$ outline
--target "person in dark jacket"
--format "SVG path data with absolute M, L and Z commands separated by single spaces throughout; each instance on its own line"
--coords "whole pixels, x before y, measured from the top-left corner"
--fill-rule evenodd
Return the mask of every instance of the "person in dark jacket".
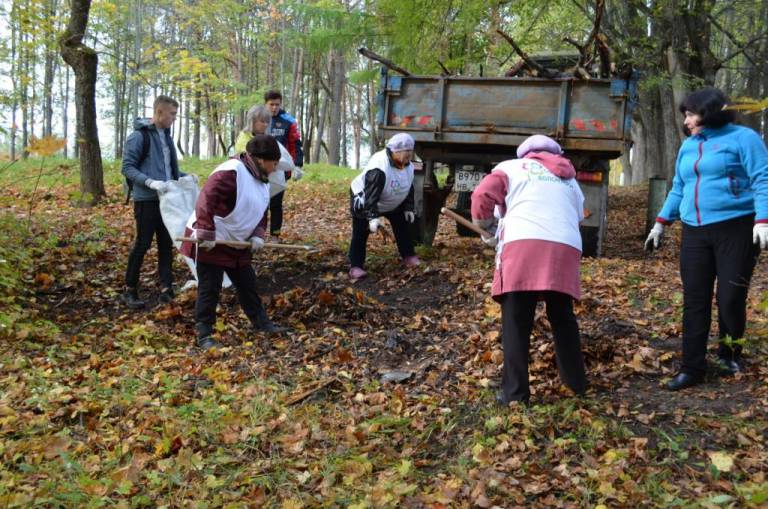
M 349 277 L 353 280 L 361 279 L 368 274 L 364 269 L 367 239 L 370 233 L 376 233 L 382 225 L 380 216 L 386 217 L 391 224 L 399 252 L 406 267 L 416 267 L 421 263 L 415 253 L 413 243 L 407 223 L 413 223 L 415 219 L 414 194 L 413 182 L 414 170 L 411 160 L 413 155 L 414 139 L 406 133 L 398 133 L 387 142 L 386 148 L 372 155 L 364 170 L 352 182 L 350 188 L 350 209 L 352 217 L 352 237 L 349 249 L 350 268 Z
M 682 365 L 678 374 L 666 384 L 667 390 L 676 391 L 696 385 L 704 381 L 707 368 L 707 345 L 711 324 L 713 290 L 717 280 L 716 301 L 718 312 L 719 345 L 717 369 L 721 375 L 728 376 L 743 370 L 742 343 L 746 325 L 746 303 L 751 277 L 761 249 L 768 248 L 768 151 L 762 139 L 754 130 L 734 124 L 734 112 L 726 109 L 727 98 L 719 89 L 707 88 L 692 92 L 684 99 L 679 108 L 684 117 L 684 131 L 689 136 L 680 147 L 672 187 L 645 244 L 646 250 L 659 249 L 665 227 L 677 219 L 681 220 L 680 272 L 683 288 L 683 312 Z
M 213 338 L 217 307 L 224 273 L 228 275 L 236 289 L 241 306 L 256 330 L 269 333 L 282 332 L 286 330 L 270 321 L 256 290 L 256 275 L 251 263 L 252 254 L 263 248 L 266 224 L 266 212 L 269 201 L 269 174 L 276 170 L 280 157 L 280 151 L 276 140 L 269 135 L 257 134 L 247 143 L 245 151 L 219 165 L 207 180 L 197 200 L 195 210 L 187 224 L 185 236 L 200 239 L 199 244 L 183 241 L 180 252 L 196 261 L 198 284 L 198 293 L 195 311 L 197 334 L 197 344 L 200 348 L 207 349 L 220 346 Z M 241 249 L 216 244 L 217 240 L 249 242 L 250 248 Z
M 275 137 L 279 143 L 287 149 L 293 159 L 294 164 L 300 171 L 303 166 L 303 152 L 298 123 L 295 118 L 282 109 L 282 94 L 276 90 L 269 90 L 264 97 L 266 106 L 270 111 L 272 118 L 267 133 Z M 283 205 L 284 191 L 272 197 L 270 201 L 270 235 L 280 237 L 283 219 Z M 292 177 L 291 172 L 286 172 L 286 181 Z
M 136 119 L 134 126 L 135 130 L 127 138 L 123 152 L 122 173 L 131 184 L 136 226 L 136 238 L 128 259 L 125 280 L 126 287 L 121 299 L 128 307 L 135 309 L 143 307 L 146 303 L 139 298 L 138 287 L 140 272 L 144 257 L 151 245 L 153 236 L 157 238 L 158 258 L 158 273 L 161 287 L 160 302 L 166 303 L 173 300 L 172 241 L 160 214 L 159 195 L 167 190 L 168 182 L 182 178 L 197 181 L 196 176 L 183 173 L 179 169 L 170 129 L 176 118 L 179 103 L 171 97 L 161 95 L 155 99 L 153 107 L 153 117 L 149 119 Z

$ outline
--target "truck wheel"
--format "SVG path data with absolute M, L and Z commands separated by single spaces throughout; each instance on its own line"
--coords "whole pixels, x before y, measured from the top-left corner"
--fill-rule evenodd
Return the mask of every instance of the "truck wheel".
M 457 213 L 470 220 L 471 220 L 471 192 L 458 192 L 457 195 L 456 206 L 454 210 Z M 458 235 L 464 237 L 475 237 L 478 235 L 471 230 L 456 222 L 456 230 Z
M 416 214 L 416 220 L 410 227 L 411 235 L 414 243 L 427 246 L 431 246 L 437 230 L 441 204 L 436 192 L 432 189 L 436 189 L 436 180 L 433 187 L 425 193 L 424 182 L 425 178 L 423 173 L 415 173 L 414 179 Z

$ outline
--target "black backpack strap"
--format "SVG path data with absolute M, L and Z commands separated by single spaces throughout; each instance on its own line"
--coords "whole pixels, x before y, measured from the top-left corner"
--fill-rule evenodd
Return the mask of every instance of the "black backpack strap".
M 139 160 L 139 164 L 143 163 L 144 160 L 149 156 L 150 144 L 150 136 L 147 126 L 140 129 L 142 135 L 143 143 L 141 157 Z

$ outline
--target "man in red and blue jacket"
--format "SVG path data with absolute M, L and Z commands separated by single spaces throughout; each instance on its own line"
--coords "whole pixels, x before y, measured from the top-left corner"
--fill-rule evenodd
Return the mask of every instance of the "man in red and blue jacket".
M 296 167 L 303 168 L 303 152 L 299 128 L 297 120 L 282 109 L 282 94 L 276 90 L 271 90 L 265 93 L 265 104 L 270 111 L 272 117 L 268 133 L 277 139 L 289 152 Z M 276 237 L 280 236 L 283 218 L 283 204 L 284 191 L 272 197 L 270 201 L 270 234 Z M 286 172 L 286 180 L 291 179 L 291 172 Z

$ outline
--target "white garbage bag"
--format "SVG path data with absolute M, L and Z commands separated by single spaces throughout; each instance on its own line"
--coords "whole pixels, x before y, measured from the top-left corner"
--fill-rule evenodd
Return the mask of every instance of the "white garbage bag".
M 186 180 L 170 181 L 166 192 L 159 195 L 159 206 L 163 222 L 170 235 L 174 245 L 178 250 L 182 243 L 175 238 L 184 236 L 185 228 L 187 222 L 194 211 L 199 192 L 197 185 L 194 181 Z M 181 292 L 197 286 L 196 264 L 192 258 L 182 255 L 194 278 L 189 280 L 182 286 Z M 222 288 L 228 288 L 233 284 L 225 273 Z
M 199 193 L 199 189 L 194 181 L 186 179 L 184 180 L 172 180 L 168 182 L 167 192 L 160 194 L 159 207 L 164 224 L 170 235 L 176 248 L 180 248 L 181 242 L 174 239 L 184 236 L 185 227 L 188 220 L 194 210 Z

